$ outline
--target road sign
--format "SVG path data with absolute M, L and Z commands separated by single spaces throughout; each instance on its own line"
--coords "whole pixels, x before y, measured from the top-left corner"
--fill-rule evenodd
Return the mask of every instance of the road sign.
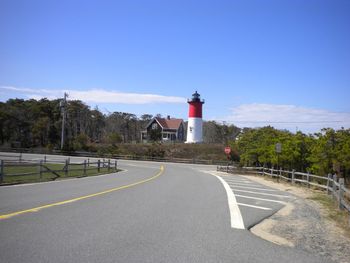
M 281 153 L 282 151 L 282 144 L 280 143 L 276 143 L 275 148 L 276 153 Z
M 227 155 L 231 153 L 231 148 L 229 147 L 225 147 L 225 150 L 224 150 Z

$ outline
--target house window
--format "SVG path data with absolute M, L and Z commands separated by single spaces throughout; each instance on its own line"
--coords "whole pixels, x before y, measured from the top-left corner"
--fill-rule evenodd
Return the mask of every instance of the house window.
M 153 123 L 152 126 L 153 131 L 154 130 L 157 129 L 158 126 L 157 123 Z

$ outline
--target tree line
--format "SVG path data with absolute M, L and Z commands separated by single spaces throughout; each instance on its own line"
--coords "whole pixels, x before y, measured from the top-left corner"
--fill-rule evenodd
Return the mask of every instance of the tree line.
M 232 156 L 235 160 L 240 161 L 241 165 L 250 166 L 261 166 L 287 169 L 315 173 L 313 174 L 325 175 L 329 173 L 337 173 L 349 178 L 350 176 L 350 129 L 344 129 L 336 130 L 329 128 L 323 128 L 320 132 L 312 134 L 305 134 L 299 131 L 295 134 L 285 130 L 278 130 L 270 126 L 266 127 L 253 129 L 245 127 L 235 141 L 229 143 L 234 150 Z M 282 148 L 281 154 L 276 152 L 276 144 L 281 142 Z
M 64 132 L 65 136 L 64 150 L 89 150 L 92 145 L 101 144 L 114 145 L 122 143 L 141 143 L 141 131 L 144 130 L 147 124 L 154 116 L 150 114 L 144 114 L 139 117 L 132 113 L 118 112 L 114 112 L 107 114 L 102 113 L 98 108 L 92 109 L 82 101 L 76 100 L 69 100 L 66 105 L 66 120 Z M 59 149 L 61 140 L 62 114 L 59 99 L 51 100 L 45 98 L 40 100 L 30 99 L 31 100 L 15 99 L 10 99 L 5 102 L 0 102 L 0 142 L 2 146 L 23 148 L 36 147 L 46 147 L 50 149 Z M 233 125 L 223 125 L 210 121 L 203 124 L 203 130 L 204 142 L 209 143 L 226 143 L 239 134 L 240 129 Z M 162 117 L 158 113 L 156 117 Z
M 203 121 L 203 141 L 209 145 L 231 145 L 232 149 L 231 159 L 239 162 L 243 165 L 251 166 L 280 167 L 287 169 L 294 169 L 298 171 L 308 171 L 322 175 L 329 173 L 338 172 L 350 177 L 350 129 L 335 130 L 331 129 L 324 129 L 314 134 L 305 134 L 299 131 L 295 134 L 285 130 L 278 130 L 270 126 L 256 129 L 248 128 L 241 129 L 233 125 L 221 124 L 214 121 Z M 92 109 L 82 101 L 76 100 L 69 100 L 66 106 L 65 142 L 64 150 L 73 151 L 77 150 L 96 151 L 123 144 L 141 143 L 141 132 L 153 117 L 151 114 L 144 114 L 139 117 L 132 113 L 116 112 L 104 114 L 97 108 Z M 60 107 L 60 100 L 50 100 L 46 99 L 36 100 L 10 99 L 5 102 L 0 102 L 0 143 L 2 147 L 32 148 L 37 147 L 44 147 L 48 149 L 60 149 L 62 120 L 62 113 Z M 278 155 L 275 150 L 276 143 L 282 143 L 282 152 Z M 208 153 L 207 159 L 214 158 Z M 219 158 L 216 153 L 215 158 Z M 161 117 L 160 113 L 156 116 Z

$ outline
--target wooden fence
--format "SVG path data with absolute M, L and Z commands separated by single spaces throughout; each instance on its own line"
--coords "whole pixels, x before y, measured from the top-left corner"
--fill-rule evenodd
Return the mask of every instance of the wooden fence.
M 183 163 L 194 164 L 217 165 L 226 165 L 229 161 L 221 160 L 209 160 L 192 158 L 190 159 L 186 158 L 164 157 L 152 156 L 130 155 L 103 154 L 88 152 L 79 151 L 73 152 L 67 152 L 55 150 L 50 153 L 34 149 L 26 149 L 22 148 L 18 149 L 14 148 L 15 149 L 9 148 L 0 148 L 0 160 L 2 155 L 11 152 L 18 154 L 18 159 L 25 154 L 22 153 L 37 154 L 41 154 L 49 156 L 52 154 L 57 155 L 65 155 L 81 157 L 104 158 L 116 159 L 131 160 L 151 161 L 162 162 Z
M 64 160 L 60 159 L 54 160 L 56 159 L 49 158 L 45 155 L 42 160 L 24 159 L 21 153 L 20 155 L 16 156 L 11 155 L 9 160 L 0 160 L 0 184 L 4 184 L 13 183 L 33 181 L 54 180 L 65 177 L 79 177 L 88 176 L 90 170 L 95 172 L 93 173 L 110 172 L 117 172 L 117 160 L 104 159 L 95 161 L 90 161 L 90 159 L 83 160 L 82 162 L 76 162 L 72 163 L 69 158 Z
M 291 171 L 286 170 L 260 167 L 246 167 L 240 168 L 233 166 L 217 166 L 217 171 L 221 171 L 229 173 L 251 173 L 263 176 L 269 176 L 276 179 L 278 182 L 281 180 L 288 182 L 292 184 L 298 184 L 304 186 L 308 188 L 312 187 L 319 188 L 326 191 L 327 193 L 332 195 L 333 199 L 337 201 L 338 208 L 342 210 L 344 209 L 350 212 L 350 189 L 346 188 L 344 184 L 344 178 L 337 178 L 337 175 L 333 175 L 329 174 L 326 176 L 320 176 L 308 173 L 296 172 L 295 170 Z M 350 223 L 350 213 L 349 215 L 349 225 Z

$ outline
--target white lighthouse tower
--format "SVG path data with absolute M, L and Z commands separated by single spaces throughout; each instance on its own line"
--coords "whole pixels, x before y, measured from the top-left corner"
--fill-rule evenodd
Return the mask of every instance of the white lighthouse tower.
M 204 100 L 200 101 L 200 96 L 201 95 L 196 92 L 192 95 L 192 100 L 188 100 L 189 108 L 188 124 L 187 133 L 187 139 L 186 143 L 199 143 L 203 141 L 202 134 L 202 105 L 204 104 Z

